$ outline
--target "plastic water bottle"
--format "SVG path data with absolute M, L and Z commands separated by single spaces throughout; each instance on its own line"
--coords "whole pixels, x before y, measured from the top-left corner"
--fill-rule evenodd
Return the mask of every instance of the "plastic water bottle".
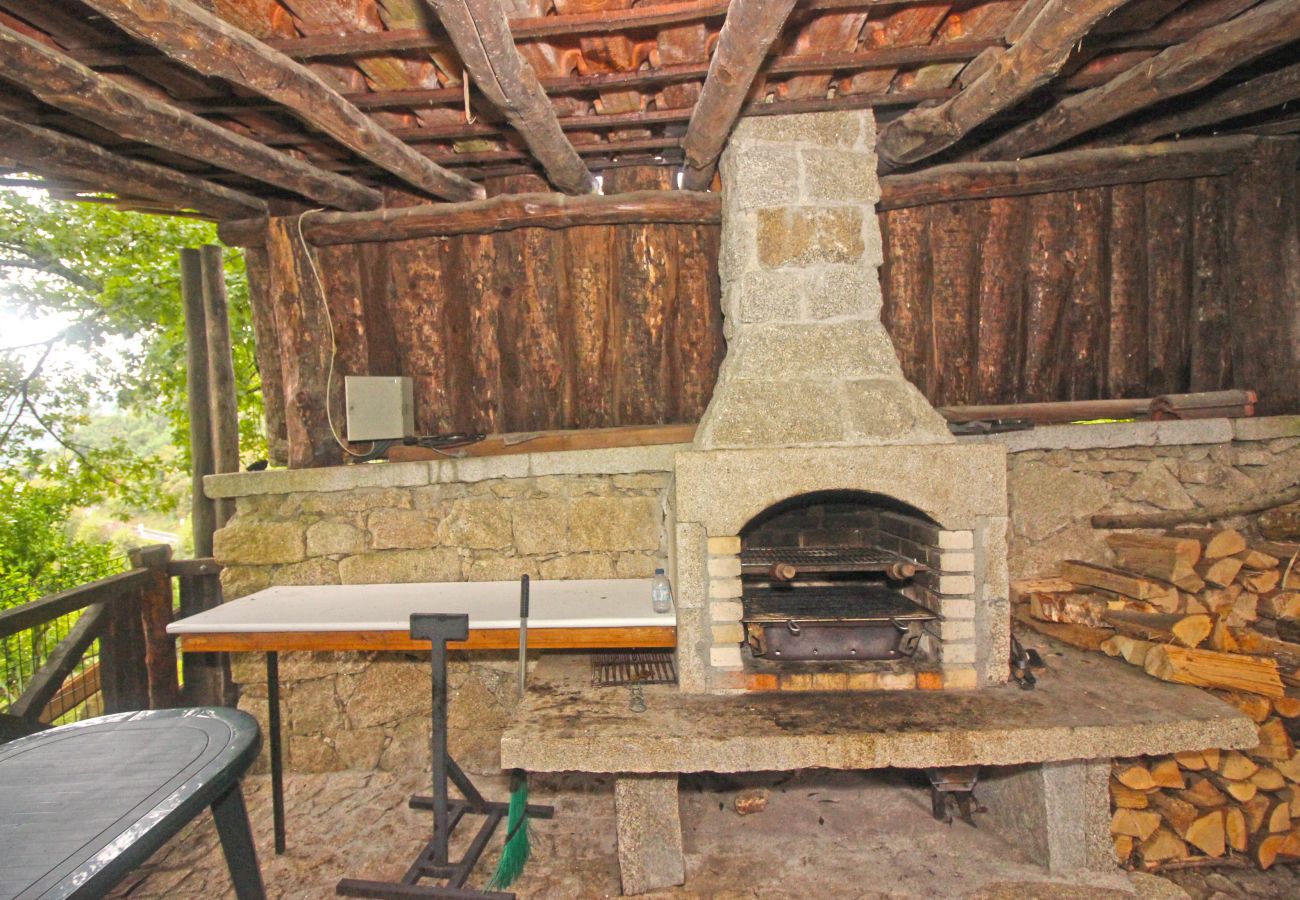
M 672 599 L 671 586 L 663 568 L 655 568 L 651 591 L 652 605 L 654 611 L 661 614 L 670 612 L 672 608 Z

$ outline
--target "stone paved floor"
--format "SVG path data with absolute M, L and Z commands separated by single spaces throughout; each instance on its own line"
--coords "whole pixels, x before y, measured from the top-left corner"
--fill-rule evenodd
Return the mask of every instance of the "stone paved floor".
M 655 897 L 784 900 L 831 898 L 947 897 L 986 900 L 1096 900 L 1131 897 L 1300 897 L 1300 880 L 1294 872 L 1183 872 L 1174 877 L 1188 892 L 1148 875 L 1131 880 L 1120 874 L 1057 883 L 988 830 L 931 820 L 927 792 L 900 773 L 803 773 L 738 779 L 698 778 L 683 782 L 682 805 L 688 875 L 686 887 L 659 893 Z M 382 773 L 347 772 L 328 775 L 300 775 L 288 777 L 288 853 L 276 858 L 270 848 L 269 780 L 262 775 L 248 778 L 245 790 L 270 898 L 333 897 L 335 883 L 344 876 L 386 879 L 398 877 L 422 844 L 429 816 L 405 808 L 408 795 L 423 788 L 424 776 L 397 777 Z M 515 888 L 521 898 L 594 898 L 619 896 L 611 782 L 607 778 L 533 778 L 532 799 L 557 805 L 556 819 L 534 823 L 534 856 Z M 232 896 L 215 831 L 206 814 L 127 879 L 112 896 L 138 898 L 219 898 Z M 731 809 L 736 790 L 752 784 L 772 789 L 766 811 L 742 818 Z M 506 795 L 505 778 L 476 779 L 489 797 Z M 470 885 L 482 886 L 495 864 L 494 846 Z

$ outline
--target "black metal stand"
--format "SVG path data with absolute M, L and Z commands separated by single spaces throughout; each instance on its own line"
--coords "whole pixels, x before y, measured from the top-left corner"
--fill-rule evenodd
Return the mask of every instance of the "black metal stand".
M 515 897 L 514 893 L 482 891 L 463 887 L 497 826 L 508 815 L 509 803 L 487 801 L 447 751 L 447 641 L 465 641 L 468 636 L 468 615 L 418 614 L 411 616 L 411 635 L 413 639 L 431 641 L 432 683 L 432 796 L 415 796 L 410 799 L 410 808 L 433 810 L 434 834 L 398 883 L 343 878 L 338 884 L 335 893 L 344 896 L 375 898 L 402 898 L 421 897 L 506 900 Z M 449 860 L 449 841 L 451 834 L 466 814 L 485 816 L 484 820 L 459 862 Z M 527 816 L 550 819 L 555 812 L 551 806 L 527 805 Z M 448 780 L 454 783 L 464 799 L 449 798 Z M 421 879 L 444 880 L 442 885 L 422 885 Z
M 266 653 L 266 658 L 270 747 L 270 767 L 271 771 L 274 845 L 276 855 L 284 854 L 286 847 L 286 838 L 283 779 L 280 701 L 280 687 L 278 669 L 278 652 L 271 651 Z
M 975 827 L 974 813 L 986 811 L 974 798 L 974 789 L 978 781 L 979 766 L 933 768 L 925 770 L 931 786 L 932 814 L 936 820 L 950 825 L 955 814 L 970 826 Z

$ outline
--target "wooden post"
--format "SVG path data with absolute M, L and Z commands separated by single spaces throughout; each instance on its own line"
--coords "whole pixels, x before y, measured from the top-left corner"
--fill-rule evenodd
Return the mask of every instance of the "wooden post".
M 203 477 L 214 472 L 207 341 L 200 251 L 187 247 L 181 251 L 182 298 L 184 303 L 187 355 L 187 386 L 190 427 L 192 477 L 191 484 L 191 524 L 195 556 L 211 556 L 215 516 L 214 504 L 204 494 Z
M 109 601 L 107 623 L 100 641 L 100 679 L 105 714 L 145 709 L 149 707 L 149 676 L 142 615 L 142 598 L 148 589 L 134 588 Z
M 231 473 L 239 471 L 239 424 L 228 307 L 221 246 L 208 244 L 200 248 L 200 255 L 208 369 L 213 461 L 215 473 Z M 234 513 L 234 501 L 229 498 L 215 501 L 215 528 L 222 528 Z
M 149 709 L 173 708 L 179 701 L 179 686 L 177 680 L 177 659 L 174 640 L 166 632 L 166 627 L 173 619 L 173 592 L 168 567 L 172 554 L 171 546 L 162 544 L 131 549 L 128 555 L 134 567 L 149 570 L 150 579 L 140 592 L 140 622 L 148 687 Z
M 238 701 L 230 671 L 228 654 L 197 652 L 181 654 L 182 681 L 182 700 L 185 706 L 234 706 Z M 187 617 L 216 607 L 222 603 L 222 592 L 219 578 L 220 568 L 212 559 L 196 559 L 173 562 L 169 571 L 178 578 L 180 593 L 180 617 Z

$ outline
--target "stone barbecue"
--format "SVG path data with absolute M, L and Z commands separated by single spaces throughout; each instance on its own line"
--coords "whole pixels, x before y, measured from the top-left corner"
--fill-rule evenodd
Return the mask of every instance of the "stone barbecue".
M 692 450 L 677 454 L 669 512 L 678 613 L 679 666 L 685 691 L 973 688 L 1008 678 L 1009 642 L 1005 533 L 1007 510 L 1004 453 L 995 446 L 957 446 L 942 418 L 905 378 L 880 317 L 881 240 L 874 204 L 878 197 L 873 120 L 869 110 L 747 119 L 738 124 L 722 161 L 723 223 L 719 266 L 728 351 Z

